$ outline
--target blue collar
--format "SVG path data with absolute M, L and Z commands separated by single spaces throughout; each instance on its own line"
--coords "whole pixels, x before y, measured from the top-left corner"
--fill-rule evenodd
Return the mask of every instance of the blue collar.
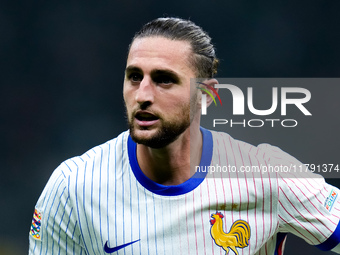
M 136 178 L 140 184 L 150 191 L 154 193 L 159 195 L 170 196 L 175 196 L 184 194 L 189 192 L 193 190 L 202 183 L 206 176 L 208 172 L 197 172 L 189 179 L 183 183 L 178 185 L 172 185 L 168 186 L 156 183 L 147 177 L 142 171 L 139 166 L 136 153 L 137 145 L 132 139 L 129 134 L 128 143 L 128 152 L 130 164 L 132 170 Z M 207 168 L 211 164 L 213 148 L 213 144 L 212 135 L 210 131 L 201 127 L 200 129 L 202 133 L 203 140 L 202 153 L 200 164 L 200 169 Z

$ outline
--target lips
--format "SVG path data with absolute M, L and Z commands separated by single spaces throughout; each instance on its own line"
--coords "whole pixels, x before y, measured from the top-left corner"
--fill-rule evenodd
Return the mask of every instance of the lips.
M 159 119 L 158 117 L 151 113 L 147 111 L 138 111 L 135 115 L 135 119 L 137 124 L 140 126 L 150 126 L 156 123 Z

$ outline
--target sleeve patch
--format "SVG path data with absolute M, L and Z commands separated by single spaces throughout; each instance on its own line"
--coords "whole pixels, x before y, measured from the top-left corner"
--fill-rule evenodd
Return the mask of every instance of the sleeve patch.
M 338 192 L 334 189 L 332 189 L 329 195 L 326 199 L 324 205 L 324 206 L 330 213 L 336 200 L 338 196 Z
M 33 217 L 32 222 L 30 230 L 30 234 L 33 238 L 37 240 L 41 240 L 41 232 L 40 234 L 41 228 L 41 224 L 42 216 L 41 212 L 39 212 L 36 208 L 33 215 Z

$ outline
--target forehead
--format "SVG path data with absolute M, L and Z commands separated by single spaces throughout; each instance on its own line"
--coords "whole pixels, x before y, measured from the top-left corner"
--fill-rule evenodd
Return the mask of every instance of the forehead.
M 127 61 L 127 66 L 134 66 L 155 69 L 160 69 L 164 68 L 169 69 L 176 69 L 186 71 L 188 71 L 183 69 L 192 69 L 189 59 L 193 53 L 192 52 L 190 43 L 186 41 L 175 40 L 171 40 L 163 37 L 147 37 L 143 38 L 139 38 L 135 39 L 131 45 Z

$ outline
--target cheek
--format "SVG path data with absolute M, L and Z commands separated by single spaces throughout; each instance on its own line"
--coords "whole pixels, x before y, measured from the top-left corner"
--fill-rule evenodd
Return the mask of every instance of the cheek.
M 132 109 L 131 96 L 127 95 L 129 94 L 124 93 L 123 95 L 126 111 L 127 115 L 129 116 L 131 113 Z
M 132 95 L 132 91 L 129 89 L 127 89 L 124 85 L 123 92 L 123 96 L 125 103 L 127 107 L 131 105 L 131 100 L 133 99 Z
M 176 91 L 175 95 L 172 99 L 175 105 L 178 104 L 188 104 L 190 102 L 190 98 L 192 97 L 190 90 L 188 89 L 182 90 L 184 89 L 178 89 L 178 91 Z
M 162 104 L 162 108 L 165 109 L 165 112 L 176 111 L 177 115 L 179 113 L 177 112 L 182 112 L 183 107 L 188 107 L 186 106 L 190 105 L 190 100 L 189 96 L 185 96 L 181 95 L 170 99 L 171 100 L 160 100 L 160 104 Z

